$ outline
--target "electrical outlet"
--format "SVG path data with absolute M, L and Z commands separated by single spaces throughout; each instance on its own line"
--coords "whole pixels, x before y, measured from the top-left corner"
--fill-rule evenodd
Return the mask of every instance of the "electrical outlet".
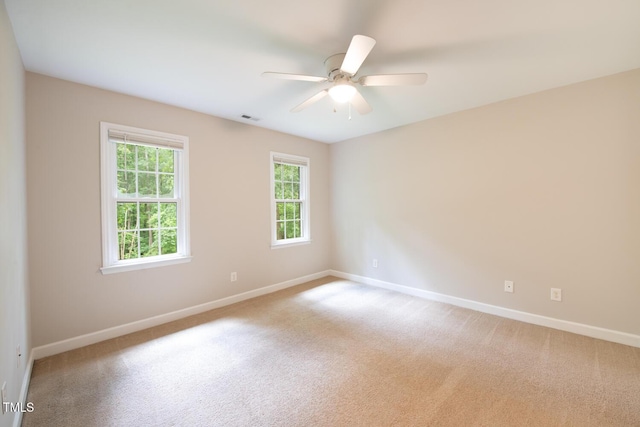
M 504 281 L 504 292 L 514 293 L 514 282 L 512 281 Z
M 373 268 L 378 268 L 378 261 L 377 259 L 373 259 L 373 263 L 372 264 Z
M 550 297 L 551 300 L 556 301 L 562 301 L 562 292 L 560 288 L 551 288 Z
M 6 380 L 3 384 L 0 392 L 2 409 L 2 414 L 6 413 L 5 412 L 5 402 L 7 402 L 6 393 L 6 389 L 7 385 Z
M 237 272 L 232 272 L 230 276 L 230 281 L 233 282 L 237 281 Z

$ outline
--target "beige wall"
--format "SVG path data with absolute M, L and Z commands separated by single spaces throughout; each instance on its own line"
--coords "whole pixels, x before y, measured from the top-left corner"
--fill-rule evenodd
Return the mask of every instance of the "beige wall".
M 329 269 L 329 149 L 327 145 L 190 111 L 27 72 L 27 97 L 29 244 L 34 345 L 38 346 L 185 308 Z M 190 263 L 139 271 L 102 275 L 99 271 L 101 264 L 99 121 L 104 121 L 184 135 L 190 138 L 191 247 L 194 260 Z M 269 154 L 270 150 L 311 157 L 312 244 L 272 250 L 270 244 Z M 238 282 L 230 283 L 229 276 L 232 271 L 238 272 Z
M 639 70 L 539 93 L 331 145 L 333 251 L 332 265 L 337 270 L 485 303 L 634 334 L 640 333 L 640 90 Z M 560 304 L 549 300 L 550 287 L 562 288 L 563 300 Z M 515 294 L 503 293 L 503 280 L 515 280 Z M 380 261 L 377 270 L 370 267 L 373 257 Z
M 7 381 L 7 399 L 12 402 L 18 402 L 30 350 L 30 341 L 28 315 L 28 284 L 26 246 L 27 241 L 26 222 L 25 146 L 24 77 L 24 70 L 3 1 L 0 4 L 0 386 Z M 0 416 L 0 427 L 12 426 L 15 414 L 8 413 Z M 23 356 L 18 368 L 16 348 L 20 344 Z
M 640 223 L 640 156 L 639 139 L 640 69 L 631 72 L 544 92 L 387 131 L 330 146 L 177 108 L 27 72 L 27 131 L 29 252 L 34 346 L 42 345 L 188 307 L 332 268 L 342 271 L 504 307 L 640 335 L 636 303 L 640 298 Z M 104 276 L 98 272 L 101 263 L 98 122 L 104 121 L 186 135 L 191 138 L 191 220 L 193 263 Z M 271 150 L 311 157 L 312 168 L 312 244 L 277 250 L 269 249 L 269 154 Z M 549 300 L 550 287 L 561 287 L 564 299 L 560 304 Z M 503 293 L 503 280 L 515 280 L 515 294 Z M 229 283 L 229 272 L 238 271 L 239 282 Z M 379 259 L 379 269 L 370 268 L 373 257 Z

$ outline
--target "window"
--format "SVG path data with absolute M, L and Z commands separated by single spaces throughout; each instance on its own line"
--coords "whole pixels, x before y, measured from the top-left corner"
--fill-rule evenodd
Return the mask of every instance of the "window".
M 169 134 L 102 122 L 101 127 L 102 234 L 103 244 L 103 274 L 190 261 L 189 232 L 188 169 L 188 137 Z
M 309 216 L 310 212 L 309 205 L 309 158 L 271 152 L 271 203 L 272 217 L 271 225 L 272 231 L 271 247 L 310 242 Z

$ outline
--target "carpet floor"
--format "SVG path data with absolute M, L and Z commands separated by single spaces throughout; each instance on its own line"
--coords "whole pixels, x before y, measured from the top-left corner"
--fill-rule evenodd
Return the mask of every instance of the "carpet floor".
M 329 277 L 170 323 L 35 361 L 27 399 L 36 410 L 24 414 L 23 426 L 372 426 L 640 426 L 640 349 L 516 321 Z

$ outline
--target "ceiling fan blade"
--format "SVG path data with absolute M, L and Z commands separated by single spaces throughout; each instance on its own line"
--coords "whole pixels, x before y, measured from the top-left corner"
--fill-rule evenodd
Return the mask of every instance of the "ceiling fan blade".
M 315 76 L 296 74 L 275 72 L 274 72 L 263 72 L 262 75 L 264 77 L 270 77 L 289 80 L 307 81 L 314 82 L 323 82 L 329 80 L 325 77 Z
M 350 102 L 353 107 L 357 110 L 359 114 L 363 115 L 368 113 L 372 111 L 372 108 L 365 99 L 360 93 L 359 91 L 356 91 L 352 98 Z
M 340 70 L 350 75 L 355 75 L 366 58 L 373 48 L 376 42 L 373 38 L 362 35 L 355 35 L 352 39 L 351 43 L 347 51 Z
M 328 94 L 328 89 L 325 89 L 314 95 L 292 109 L 291 112 L 298 112 L 302 110 L 312 104 L 316 102 L 324 97 Z
M 379 75 L 363 76 L 357 82 L 364 86 L 393 86 L 416 85 L 422 85 L 427 81 L 428 75 L 425 73 L 412 73 L 408 74 L 397 74 Z

